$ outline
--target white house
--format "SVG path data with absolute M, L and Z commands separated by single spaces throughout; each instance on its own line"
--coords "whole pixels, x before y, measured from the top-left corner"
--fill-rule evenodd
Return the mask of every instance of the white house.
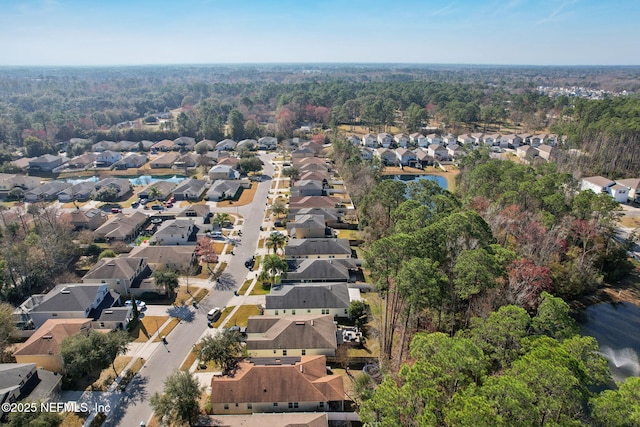
M 121 153 L 109 150 L 106 150 L 101 152 L 96 155 L 96 159 L 94 162 L 94 167 L 105 167 L 110 166 L 114 163 L 120 160 L 122 157 Z
M 377 136 L 371 133 L 367 133 L 369 134 L 365 134 L 362 138 L 362 144 L 366 147 L 373 148 L 377 148 L 378 146 Z
M 439 135 L 435 133 L 428 134 L 426 138 L 429 145 L 434 144 L 440 144 L 440 146 L 443 142 L 442 139 Z
M 393 136 L 388 133 L 384 132 L 377 134 L 377 140 L 379 144 L 380 145 L 384 148 L 389 148 L 390 146 L 394 141 Z
M 164 222 L 154 235 L 150 238 L 149 243 L 151 244 L 169 246 L 176 245 L 176 246 L 189 244 L 189 240 L 193 233 L 195 228 L 195 222 L 189 219 L 177 219 L 173 220 L 168 220 Z M 195 237 L 191 241 L 192 245 L 196 243 Z
M 356 135 L 350 135 L 347 139 L 350 143 L 357 146 L 361 144 L 361 138 Z
M 486 134 L 488 135 L 484 135 L 483 140 L 484 144 L 488 146 L 499 145 L 500 141 L 501 135 L 497 134 Z
M 640 178 L 633 178 L 629 179 L 625 179 L 617 180 L 616 183 L 624 186 L 628 188 L 628 200 L 633 201 L 640 202 Z
M 617 202 L 622 203 L 626 202 L 628 198 L 629 189 L 623 185 L 617 184 L 613 181 L 601 176 L 594 176 L 582 179 L 580 188 L 582 191 L 586 190 L 590 190 L 597 194 L 603 193 L 611 195 Z
M 433 143 L 428 146 L 427 150 L 427 154 L 437 160 L 448 160 L 448 152 L 446 148 L 439 144 Z
M 421 147 L 425 147 L 428 146 L 428 142 L 426 138 L 423 134 L 419 133 L 414 133 L 410 135 L 410 136 L 413 143 Z
M 395 151 L 398 164 L 405 166 L 414 166 L 417 160 L 415 153 L 405 148 L 399 148 L 395 150 Z
M 394 135 L 394 140 L 398 146 L 399 147 L 403 148 L 407 148 L 408 145 L 410 141 L 410 137 L 406 134 L 404 133 L 401 133 Z

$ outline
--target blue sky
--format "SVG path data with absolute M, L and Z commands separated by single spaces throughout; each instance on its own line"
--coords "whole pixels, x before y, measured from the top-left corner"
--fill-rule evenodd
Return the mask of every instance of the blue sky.
M 616 65 L 640 65 L 640 31 L 636 28 L 640 19 L 640 0 L 294 0 L 3 0 L 0 10 L 0 65 L 114 65 L 139 64 L 302 62 L 370 62 L 564 65 L 593 64 Z

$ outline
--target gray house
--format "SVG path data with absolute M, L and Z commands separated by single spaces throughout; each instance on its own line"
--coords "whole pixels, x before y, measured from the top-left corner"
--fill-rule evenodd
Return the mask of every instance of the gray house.
M 30 202 L 47 201 L 55 200 L 60 192 L 67 188 L 71 186 L 71 184 L 66 182 L 60 181 L 51 181 L 24 193 L 26 202 Z
M 352 258 L 352 251 L 348 239 L 328 238 L 309 238 L 305 239 L 290 239 L 288 243 L 284 248 L 285 258 L 289 259 L 308 258 L 324 258 L 328 259 L 345 258 Z
M 180 184 L 173 190 L 173 194 L 176 200 L 199 200 L 203 195 L 206 190 L 207 181 L 192 178 L 184 181 Z
M 277 288 L 271 290 L 270 294 L 266 295 L 265 310 L 264 315 L 308 314 L 321 315 L 329 314 L 339 317 L 347 317 L 350 300 L 348 285 L 344 282 L 336 283 L 292 284 L 285 284 Z

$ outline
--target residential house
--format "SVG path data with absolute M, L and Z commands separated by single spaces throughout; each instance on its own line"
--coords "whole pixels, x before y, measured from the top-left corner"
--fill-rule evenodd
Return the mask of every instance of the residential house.
M 181 156 L 178 152 L 171 152 L 162 155 L 150 161 L 150 168 L 154 169 L 167 168 L 172 168 L 174 164 Z
M 356 135 L 352 135 L 354 134 L 347 136 L 347 141 L 353 145 L 359 146 L 361 143 L 361 138 Z
M 296 259 L 287 261 L 289 265 L 286 276 L 281 279 L 282 283 L 306 283 L 329 282 L 355 282 L 357 277 L 357 260 L 351 259 Z
M 558 140 L 558 136 L 555 134 L 547 134 L 544 140 L 544 143 L 551 146 L 557 146 Z
M 84 284 L 107 284 L 110 289 L 114 290 L 120 294 L 126 296 L 130 294 L 130 289 L 136 280 L 140 280 L 150 275 L 150 270 L 144 258 L 126 257 L 111 258 L 106 257 L 99 260 L 88 273 L 81 278 Z
M 176 216 L 190 218 L 196 220 L 200 223 L 208 222 L 208 219 L 212 216 L 209 205 L 205 204 L 190 204 L 182 209 Z
M 153 200 L 151 196 L 152 189 L 155 188 L 159 194 L 156 200 L 164 200 L 168 199 L 172 192 L 178 184 L 174 182 L 166 181 L 157 181 L 157 182 L 150 184 L 138 193 L 138 197 L 142 199 Z
M 183 136 L 177 138 L 172 142 L 174 142 L 173 149 L 182 152 L 188 151 L 192 151 L 196 144 L 195 138 Z
M 112 169 L 123 170 L 131 168 L 138 168 L 143 166 L 147 161 L 147 156 L 143 154 L 132 153 L 122 158 L 118 161 L 112 164 Z
M 387 148 L 382 147 L 374 150 L 374 155 L 380 159 L 383 164 L 388 166 L 392 165 L 396 165 L 397 159 L 395 151 Z
M 625 179 L 617 180 L 616 183 L 625 187 L 628 189 L 628 201 L 634 201 L 640 204 L 640 178 L 633 178 L 629 179 Z
M 239 179 L 240 173 L 232 167 L 228 165 L 217 164 L 209 169 L 208 174 L 211 181 L 220 180 L 230 180 Z
M 348 239 L 338 238 L 308 238 L 306 239 L 290 239 L 284 249 L 285 258 L 289 259 L 304 258 L 325 258 L 329 259 L 342 258 L 352 258 L 352 251 Z
M 331 177 L 329 173 L 325 171 L 301 171 L 299 180 L 313 180 L 322 181 L 324 185 L 329 183 L 328 182 Z
M 267 137 L 262 137 L 258 139 L 258 149 L 263 150 L 272 150 L 276 148 L 277 146 L 277 138 L 269 136 L 265 136 Z
M 90 153 L 85 153 L 78 156 L 73 157 L 68 163 L 67 167 L 75 169 L 87 169 L 91 167 L 94 163 L 97 157 L 96 154 Z
M 441 161 L 445 161 L 449 159 L 449 154 L 446 148 L 439 144 L 430 144 L 427 149 L 427 154 L 436 160 Z
M 73 210 L 67 214 L 69 223 L 77 230 L 86 229 L 93 231 L 100 227 L 107 219 L 106 213 L 99 209 L 90 209 L 85 210 L 81 209 L 77 209 Z
M 60 156 L 56 156 L 48 154 L 44 155 L 31 160 L 28 167 L 29 171 L 36 171 L 51 172 L 55 169 L 59 167 L 64 163 L 64 159 Z
M 237 150 L 244 149 L 246 149 L 252 151 L 256 151 L 258 147 L 258 142 L 254 139 L 245 139 L 240 141 L 239 141 L 236 147 Z
M 462 134 L 458 136 L 457 141 L 459 143 L 463 145 L 472 144 L 476 143 L 475 142 L 475 140 L 471 135 L 467 134 Z
M 544 141 L 546 137 L 546 135 L 542 134 L 538 134 L 530 136 L 529 141 L 530 141 L 530 145 L 537 147 L 544 143 Z
M 296 314 L 296 308 L 286 313 L 287 309 L 277 310 L 275 315 L 250 316 L 247 321 L 246 334 L 246 349 L 249 357 L 267 357 L 290 356 L 319 355 L 334 356 L 337 348 L 337 331 L 333 315 L 318 315 Z M 287 316 L 279 316 L 278 312 L 282 312 Z
M 219 150 L 224 150 L 228 151 L 235 150 L 237 143 L 234 141 L 230 139 L 224 139 L 216 144 L 215 149 L 221 151 Z
M 469 135 L 471 137 L 472 141 L 473 144 L 477 146 L 478 145 L 482 144 L 484 140 L 483 138 L 484 134 L 482 133 L 474 133 Z
M 322 208 L 336 210 L 334 211 L 344 213 L 346 208 L 342 205 L 343 203 L 342 199 L 331 196 L 299 196 L 297 197 L 290 197 L 289 202 L 289 207 L 290 211 L 297 212 L 297 209 L 306 208 Z
M 303 208 L 293 209 L 289 208 L 288 220 L 291 222 L 295 222 L 298 216 L 311 215 L 318 215 L 324 218 L 324 223 L 329 227 L 334 227 L 342 221 L 342 215 L 334 210 L 336 209 L 314 208 Z
M 188 219 L 165 220 L 153 236 L 149 239 L 149 243 L 153 245 L 161 245 L 165 246 L 195 244 L 196 240 L 195 236 L 198 229 L 193 221 Z
M 129 152 L 139 151 L 139 147 L 140 143 L 138 142 L 123 140 L 122 140 L 118 142 L 111 148 L 115 151 L 125 152 Z
M 324 195 L 324 186 L 322 181 L 312 180 L 299 180 L 291 187 L 290 194 L 292 196 L 320 196 Z
M 57 319 L 78 318 L 83 319 L 99 317 L 101 311 L 117 304 L 119 295 L 110 291 L 108 284 L 60 284 L 46 294 L 34 294 L 28 298 L 15 310 L 13 315 L 16 323 L 21 328 L 31 323 L 37 329 L 50 319 Z
M 450 133 L 448 133 L 448 134 L 442 137 L 442 141 L 443 145 L 450 146 L 456 144 L 457 144 L 457 136 L 454 135 Z
M 533 147 L 529 145 L 522 145 L 517 148 L 516 149 L 516 156 L 521 159 L 526 160 L 532 160 L 533 158 L 534 157 L 538 155 L 538 151 Z
M 150 148 L 151 153 L 164 152 L 168 152 L 173 150 L 174 148 L 174 141 L 169 140 L 165 139 L 158 142 L 152 145 Z
M 123 214 L 123 213 L 115 215 L 100 227 L 94 231 L 95 239 L 109 242 L 112 241 L 123 241 L 127 242 L 133 240 L 148 221 L 147 216 L 141 212 L 136 212 L 130 215 Z
M 188 152 L 181 155 L 174 163 L 174 168 L 178 168 L 182 169 L 193 168 L 198 165 L 198 155 L 192 152 Z
M 192 245 L 186 246 L 135 246 L 127 256 L 130 257 L 139 257 L 145 259 L 148 264 L 156 268 L 163 267 L 169 268 L 176 271 L 186 271 L 192 265 L 197 264 L 196 247 Z
M 306 214 L 308 215 L 295 215 L 295 220 L 287 222 L 286 226 L 289 237 L 300 239 L 315 238 L 324 238 L 327 234 L 327 227 L 325 221 L 325 217 L 321 215 Z
M 213 414 L 230 414 L 260 412 L 301 412 L 338 411 L 343 410 L 343 402 L 345 398 L 343 381 L 341 375 L 327 375 L 325 355 L 314 356 L 255 358 L 240 362 L 233 376 L 213 377 L 211 381 L 211 406 Z
M 486 134 L 488 135 L 484 135 L 483 140 L 484 145 L 489 146 L 499 145 L 500 143 L 501 135 L 499 134 Z
M 429 151 L 422 148 L 418 148 L 413 151 L 416 157 L 416 167 L 424 168 L 425 167 L 434 165 L 434 157 L 427 152 Z
M 452 144 L 454 145 L 449 145 L 447 146 L 448 158 L 452 160 L 457 160 L 460 156 L 464 156 L 465 152 L 463 148 L 457 144 Z
M 401 133 L 394 135 L 394 141 L 396 142 L 397 146 L 403 148 L 407 148 L 410 141 L 410 136 L 405 133 Z
M 505 148 L 513 148 L 518 149 L 516 148 L 520 147 L 523 142 L 522 138 L 519 136 L 515 134 L 509 134 L 507 135 L 503 135 L 500 139 L 500 147 Z
M 362 145 L 366 147 L 373 148 L 378 148 L 379 144 L 378 143 L 377 136 L 371 133 L 369 133 L 362 136 Z
M 125 198 L 125 196 L 128 196 L 131 191 L 131 183 L 128 179 L 111 177 L 110 178 L 106 178 L 94 184 L 94 196 L 102 190 L 108 188 L 114 188 L 117 192 L 114 200 Z
M 0 197 L 7 197 L 12 190 L 16 189 L 20 189 L 24 192 L 34 189 L 42 185 L 42 180 L 38 177 L 34 177 L 16 174 L 4 174 L 0 173 Z
M 442 145 L 443 143 L 443 141 L 439 134 L 434 133 L 430 133 L 432 134 L 428 134 L 426 137 L 429 146 L 430 145 L 435 144 Z
M 57 396 L 61 388 L 61 383 L 62 377 L 44 369 L 37 369 L 36 363 L 0 363 L 0 403 L 4 404 L 13 403 L 27 399 L 32 402 L 39 401 L 47 401 Z M 0 421 L 10 411 L 0 409 Z
M 251 184 L 250 181 L 244 180 L 226 180 L 218 179 L 212 183 L 206 194 L 206 199 L 209 201 L 214 201 L 216 202 L 224 200 L 237 200 L 240 196 L 243 190 L 251 188 Z
M 123 307 L 113 307 L 102 311 L 100 317 L 92 322 L 92 328 L 99 330 L 106 330 L 110 331 L 119 330 L 126 330 L 129 323 L 133 318 L 133 310 L 132 306 L 125 306 Z M 133 294 L 135 298 L 139 294 Z
M 362 147 L 360 150 L 360 155 L 362 160 L 369 161 L 373 160 L 374 154 L 374 150 L 370 148 L 366 147 Z
M 307 147 L 300 147 L 291 152 L 291 155 L 292 159 L 308 157 L 313 157 L 317 156 L 316 152 L 312 149 Z
M 600 176 L 594 176 L 590 177 L 582 178 L 580 189 L 581 191 L 590 190 L 597 194 L 604 193 L 609 193 L 609 188 L 613 186 L 615 182 L 607 178 Z
M 204 180 L 195 179 L 191 178 L 186 180 L 181 183 L 174 189 L 173 194 L 176 200 L 189 200 L 193 201 L 201 199 L 207 188 L 206 186 L 207 182 Z
M 311 150 L 318 156 L 322 155 L 324 148 L 323 144 L 315 141 L 307 141 L 300 144 L 299 147 L 300 148 L 310 149 Z
M 49 181 L 35 188 L 24 193 L 25 201 L 30 202 L 50 201 L 57 199 L 59 193 L 65 189 L 71 186 L 71 184 L 63 181 Z
M 418 146 L 422 147 L 426 147 L 429 144 L 426 137 L 421 133 L 412 133 L 410 136 L 412 142 Z
M 417 158 L 415 153 L 405 148 L 397 148 L 395 151 L 397 164 L 404 166 L 414 166 L 417 161 Z
M 349 307 L 351 302 L 347 283 L 343 282 L 337 282 L 335 283 L 293 284 L 284 284 L 271 290 L 270 294 L 266 295 L 264 314 L 274 316 L 291 314 L 322 315 L 330 315 L 336 317 L 347 317 Z
M 556 148 L 548 145 L 540 145 L 535 148 L 538 152 L 538 156 L 543 159 L 548 161 L 552 160 L 555 156 L 556 152 Z
M 113 164 L 119 161 L 122 157 L 121 153 L 109 150 L 104 151 L 100 152 L 96 155 L 96 159 L 94 162 L 94 167 L 109 167 Z
M 9 162 L 11 166 L 12 166 L 19 169 L 20 171 L 25 172 L 28 170 L 29 166 L 29 162 L 30 162 L 36 158 L 34 157 L 23 157 Z
M 377 134 L 377 139 L 378 145 L 384 148 L 390 148 L 391 144 L 395 142 L 393 136 L 388 133 L 384 132 Z
M 92 145 L 91 151 L 98 153 L 102 152 L 106 150 L 111 150 L 115 147 L 116 143 L 117 142 L 113 141 L 103 140 Z
M 81 334 L 88 335 L 92 329 L 92 320 L 83 318 L 83 319 L 62 318 L 60 319 L 49 319 L 35 331 L 33 335 L 24 343 L 20 345 L 13 355 L 18 363 L 33 363 L 39 368 L 58 373 L 62 373 L 64 367 L 64 363 L 60 353 L 60 347 L 63 340 L 77 334 Z
M 324 162 L 317 163 L 303 162 L 294 162 L 295 167 L 299 170 L 301 174 L 307 172 L 311 172 L 315 171 L 322 172 L 329 172 L 330 167 Z
M 217 165 L 220 165 L 229 166 L 234 169 L 237 170 L 240 162 L 240 159 L 236 157 L 226 156 L 228 157 L 222 157 L 217 161 Z

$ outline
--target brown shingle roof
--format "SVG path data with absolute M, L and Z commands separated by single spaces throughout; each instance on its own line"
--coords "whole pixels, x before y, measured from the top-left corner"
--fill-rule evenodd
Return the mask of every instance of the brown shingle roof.
M 49 319 L 23 344 L 19 348 L 14 354 L 20 356 L 31 355 L 58 354 L 60 349 L 60 343 L 66 338 L 81 332 L 89 333 L 91 329 L 91 319 Z
M 240 362 L 239 368 L 234 377 L 213 377 L 211 385 L 212 389 L 211 398 L 212 404 L 233 402 L 237 403 L 256 402 L 286 402 L 290 401 L 305 402 L 318 402 L 339 401 L 345 399 L 342 377 L 335 375 L 326 375 L 326 356 L 302 356 L 300 361 L 294 364 L 268 365 L 256 365 L 249 361 Z

